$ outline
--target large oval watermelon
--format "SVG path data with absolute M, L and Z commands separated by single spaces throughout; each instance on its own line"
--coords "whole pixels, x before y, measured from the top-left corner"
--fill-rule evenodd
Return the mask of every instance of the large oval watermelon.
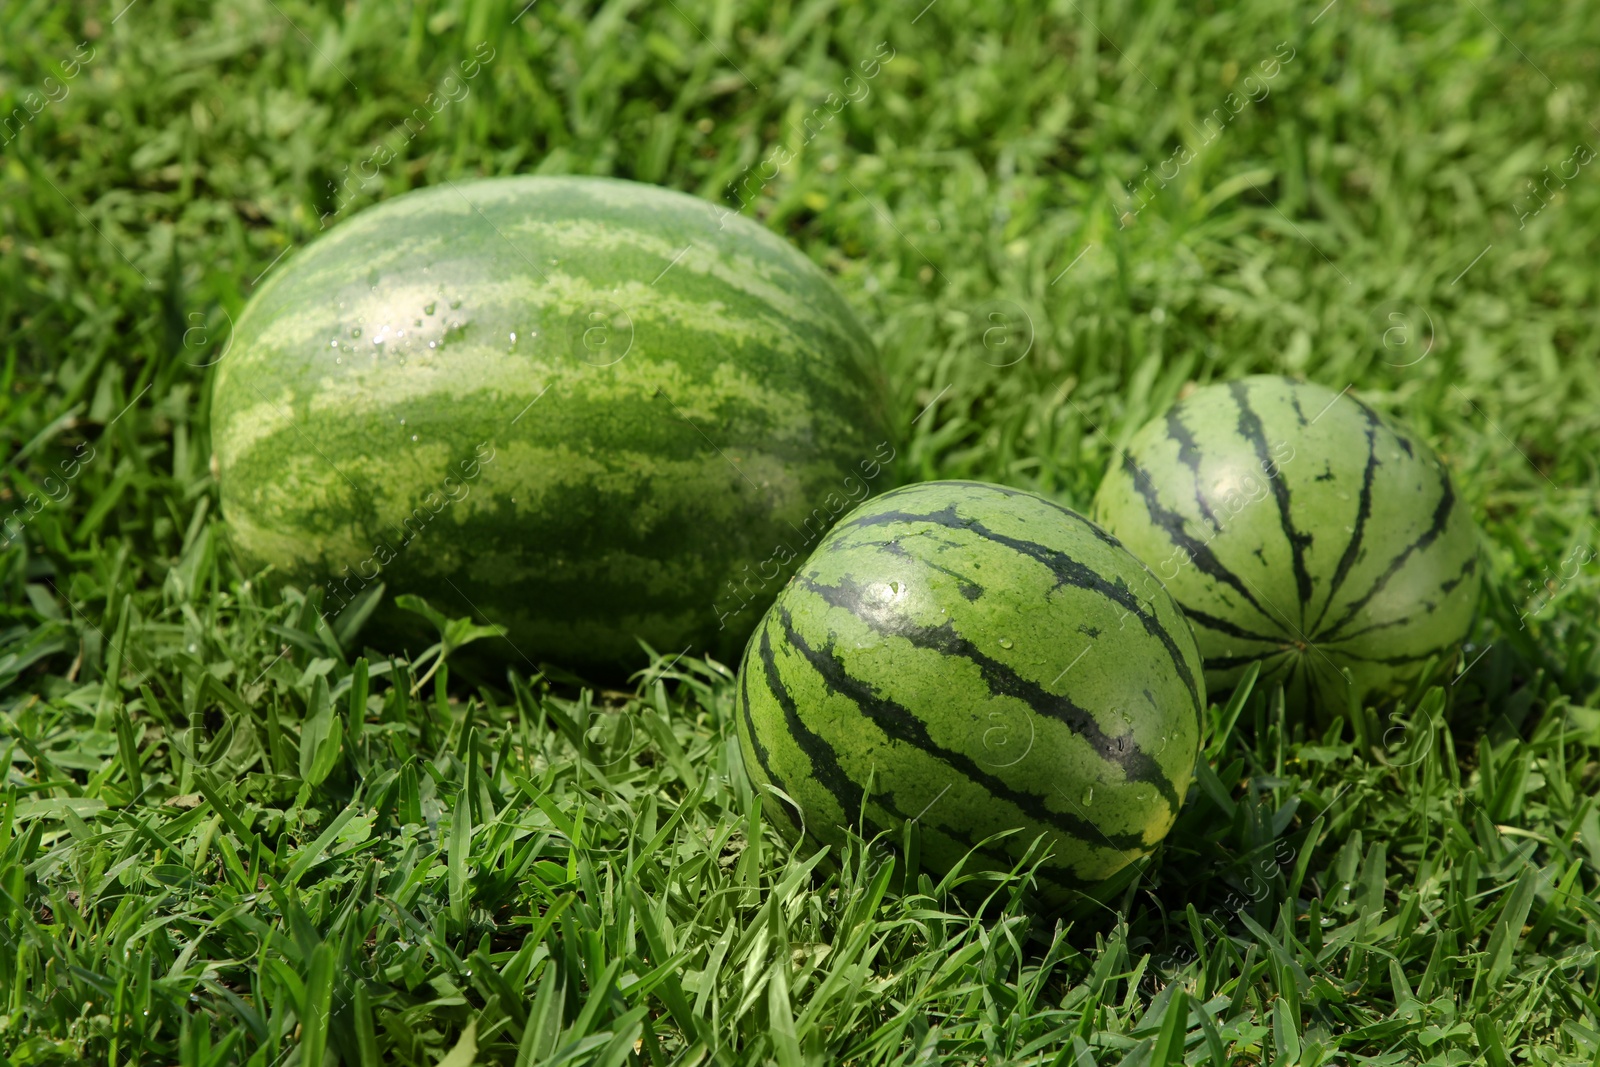
M 1207 683 L 1215 692 L 1230 688 L 1251 662 L 1262 662 L 1262 680 L 1285 682 L 1292 702 L 1325 718 L 1356 701 L 1395 693 L 1420 673 L 1428 659 L 1451 654 L 1468 632 L 1479 585 L 1476 529 L 1439 459 L 1426 443 L 1350 395 L 1276 376 L 1257 376 L 1200 388 L 1139 431 L 1106 476 L 1094 503 L 1093 516 L 1147 564 L 1188 615 L 1206 661 Z
M 1148 573 L 1117 541 L 1079 514 L 1034 494 L 983 483 L 942 480 L 901 488 L 859 506 L 833 529 L 769 609 L 746 649 L 740 674 L 738 727 L 748 771 L 759 785 L 773 785 L 800 805 L 798 818 L 781 802 L 764 805 L 789 830 L 838 846 L 851 828 L 868 836 L 916 819 L 926 866 L 945 871 L 975 848 L 971 867 L 1007 868 L 1042 834 L 1052 854 L 1040 872 L 1047 892 L 1092 888 L 1153 849 L 1172 826 L 1195 770 L 1204 687 L 1200 658 L 1187 624 L 1170 598 L 1136 596 Z
M 356 216 L 278 267 L 244 312 L 214 379 L 212 421 L 223 511 L 242 556 L 302 583 L 326 583 L 334 612 L 374 582 L 510 626 L 510 642 L 525 657 L 583 666 L 640 658 L 639 637 L 668 654 L 689 647 L 734 656 L 773 593 L 837 516 L 889 479 L 890 446 L 874 395 L 871 342 L 821 270 L 776 235 L 693 197 L 641 184 L 605 179 L 523 177 L 454 184 L 406 194 Z

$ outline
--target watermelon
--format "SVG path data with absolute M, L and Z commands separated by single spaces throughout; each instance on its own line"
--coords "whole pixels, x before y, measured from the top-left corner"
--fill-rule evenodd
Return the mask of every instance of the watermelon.
M 369 587 L 422 596 L 442 610 L 507 625 L 505 658 L 586 667 L 626 665 L 642 658 L 639 638 L 663 653 L 703 650 L 732 659 L 782 583 L 840 514 L 890 480 L 894 451 L 883 425 L 870 339 L 822 271 L 778 236 L 704 201 L 653 186 L 609 179 L 524 177 L 457 183 L 405 194 L 350 219 L 277 267 L 246 308 L 213 379 L 212 430 L 223 513 L 242 559 L 299 584 L 325 588 L 325 610 L 336 615 Z
M 837 524 L 769 608 L 746 648 L 739 678 L 737 723 L 745 765 L 781 829 L 838 847 L 852 831 L 870 838 L 915 820 L 923 867 L 945 873 L 965 858 L 969 869 L 1008 869 L 1042 836 L 1049 856 L 1036 871 L 1047 897 L 1090 891 L 1153 850 L 1172 826 L 1194 775 L 1205 695 L 1202 663 L 1188 626 L 1170 597 L 1135 595 L 1149 576 L 1142 564 L 1090 520 L 1041 496 L 993 484 L 937 480 L 900 488 L 861 504 Z M 793 811 L 766 787 L 781 791 L 798 806 Z
M 1479 552 L 1474 523 L 1436 454 L 1425 442 L 1355 397 L 1278 376 L 1256 376 L 1200 388 L 1141 429 L 1106 475 L 1093 504 L 1093 516 L 1150 566 L 1156 580 L 1148 588 L 1173 595 L 1194 627 L 1212 692 L 1226 691 L 1256 661 L 1266 682 L 1283 682 L 1293 706 L 1324 721 L 1355 703 L 1397 695 L 1435 658 L 1451 655 L 1468 632 L 1479 587 Z

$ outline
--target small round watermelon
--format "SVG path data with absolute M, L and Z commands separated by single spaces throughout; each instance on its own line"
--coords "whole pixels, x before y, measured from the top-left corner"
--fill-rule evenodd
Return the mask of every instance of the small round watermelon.
M 381 581 L 391 594 L 419 594 L 446 612 L 504 623 L 517 656 L 580 667 L 625 665 L 641 659 L 640 637 L 664 653 L 690 648 L 733 657 L 786 577 L 839 515 L 889 482 L 893 451 L 880 413 L 871 341 L 822 271 L 781 238 L 708 202 L 647 185 L 610 179 L 522 177 L 455 183 L 403 195 L 347 220 L 276 268 L 245 310 L 213 379 L 212 428 L 224 515 L 243 559 L 305 585 L 323 585 L 332 614 Z
M 1140 430 L 1106 476 L 1094 502 L 1092 515 L 1152 569 L 1160 587 L 1177 599 L 1194 628 L 1213 692 L 1230 689 L 1250 663 L 1261 662 L 1262 681 L 1283 682 L 1292 703 L 1326 721 L 1351 703 L 1398 694 L 1433 658 L 1451 655 L 1468 633 L 1479 587 L 1478 541 L 1473 521 L 1430 446 L 1352 395 L 1277 376 L 1255 376 L 1198 389 Z
M 825 844 L 841 845 L 851 830 L 868 837 L 917 821 L 924 866 L 943 873 L 970 853 L 969 868 L 1006 869 L 1043 834 L 1050 854 L 1039 872 L 1046 897 L 1094 888 L 1154 848 L 1171 828 L 1195 772 L 1204 692 L 1201 661 L 1188 626 L 1170 597 L 1135 595 L 1149 574 L 1116 540 L 1081 515 L 1035 494 L 973 481 L 934 481 L 901 488 L 863 504 L 841 520 L 778 596 L 747 645 L 740 673 L 738 727 L 746 765 L 757 786 L 775 786 L 799 805 L 798 814 L 779 801 L 765 805 L 780 824 Z

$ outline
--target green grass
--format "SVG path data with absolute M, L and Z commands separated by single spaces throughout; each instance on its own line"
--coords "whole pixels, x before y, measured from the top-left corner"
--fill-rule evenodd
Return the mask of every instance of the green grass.
M 938 3 L 570 2 L 315 3 L 293 0 L 69 5 L 13 0 L 0 7 L 0 124 L 0 215 L 3 477 L 5 621 L 0 622 L 0 1052 L 13 1063 L 480 1063 L 1587 1064 L 1600 1062 L 1600 678 L 1597 563 L 1600 170 L 1585 165 L 1533 215 L 1528 183 L 1574 167 L 1574 145 L 1600 146 L 1594 4 L 1268 4 Z M 1000 479 L 1084 507 L 1116 446 L 1188 383 L 1277 370 L 1361 394 L 1413 424 L 1445 454 L 1483 526 L 1492 573 L 1472 644 L 1395 710 L 1308 734 L 1267 691 L 1211 711 L 1203 776 L 1167 846 L 1116 907 L 1067 923 L 1026 910 L 1020 877 L 933 879 L 868 846 L 825 862 L 776 838 L 739 771 L 729 668 L 689 656 L 638 676 L 628 691 L 585 692 L 521 670 L 471 686 L 431 655 L 392 659 L 319 622 L 316 602 L 264 595 L 228 556 L 208 467 L 206 371 L 261 274 L 362 204 L 445 179 L 523 172 L 606 173 L 659 182 L 744 208 L 826 266 L 881 342 L 910 475 Z M 1283 43 L 1294 56 L 1207 144 L 1198 125 Z M 368 186 L 336 186 L 382 143 L 395 155 Z M 771 182 L 738 184 L 780 144 L 795 155 Z M 394 129 L 433 93 L 443 104 L 415 137 Z M 1187 145 L 1192 155 L 1165 189 L 1140 184 Z M 858 97 L 826 119 L 829 92 Z M 484 41 L 494 57 L 460 80 Z

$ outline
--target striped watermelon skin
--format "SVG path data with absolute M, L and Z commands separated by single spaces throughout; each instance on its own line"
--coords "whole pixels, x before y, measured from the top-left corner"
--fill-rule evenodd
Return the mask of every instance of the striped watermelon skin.
M 425 597 L 444 608 L 506 624 L 517 653 L 579 667 L 637 662 L 641 637 L 665 653 L 691 647 L 732 658 L 787 575 L 850 502 L 893 483 L 870 340 L 822 271 L 776 235 L 704 201 L 647 185 L 606 179 L 523 177 L 450 184 L 404 195 L 353 217 L 278 267 L 245 310 L 213 379 L 212 429 L 224 513 L 241 556 L 303 584 L 326 583 L 335 609 L 372 581 Z
M 1433 656 L 1450 656 L 1468 632 L 1478 594 L 1480 565 L 1476 528 L 1440 460 L 1427 444 L 1354 396 L 1276 376 L 1256 376 L 1200 388 L 1139 431 L 1105 477 L 1091 514 L 1148 565 L 1193 624 L 1213 692 L 1229 690 L 1252 662 L 1261 661 L 1263 681 L 1285 683 L 1290 702 L 1325 721 L 1352 702 L 1397 696 Z
M 1005 869 L 1042 833 L 1051 855 L 1039 872 L 1047 894 L 1091 888 L 1152 851 L 1172 826 L 1194 774 L 1205 695 L 1202 665 L 1188 625 L 1168 597 L 1144 601 L 1134 592 L 1148 573 L 1118 542 L 1078 513 L 1032 494 L 982 482 L 937 481 L 903 487 L 866 502 L 841 520 L 776 599 L 747 645 L 740 672 L 738 728 L 746 766 L 758 787 L 776 786 L 799 806 L 770 801 L 763 807 L 792 832 L 837 847 L 852 829 L 869 837 L 916 819 L 925 868 L 944 872 L 976 848 L 968 868 Z

